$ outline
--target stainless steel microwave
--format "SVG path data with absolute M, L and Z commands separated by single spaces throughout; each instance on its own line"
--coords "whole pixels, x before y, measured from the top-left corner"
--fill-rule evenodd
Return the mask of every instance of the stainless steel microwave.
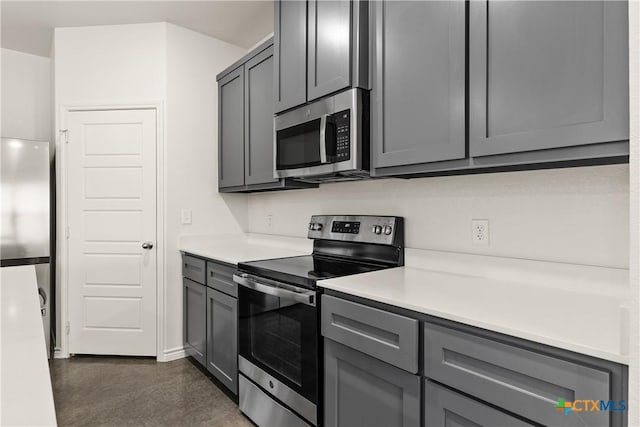
M 274 150 L 275 178 L 294 178 L 308 182 L 325 182 L 369 178 L 369 106 L 368 91 L 358 88 L 354 88 L 303 106 L 275 117 L 274 122 Z

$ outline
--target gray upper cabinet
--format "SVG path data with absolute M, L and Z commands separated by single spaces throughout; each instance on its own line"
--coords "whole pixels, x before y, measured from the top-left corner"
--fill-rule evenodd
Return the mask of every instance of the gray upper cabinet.
M 464 0 L 440 1 L 384 1 L 372 2 L 373 56 L 373 87 L 371 99 L 372 129 L 372 169 L 380 168 L 466 158 L 465 126 L 465 28 L 466 13 Z
M 203 366 L 205 365 L 206 351 L 206 287 L 203 285 L 184 278 L 183 281 L 183 340 L 185 351 Z
M 300 0 L 289 0 L 285 1 L 275 1 L 274 6 L 274 58 L 275 62 L 274 85 L 274 111 L 278 113 L 305 103 L 306 99 L 306 85 L 307 11 L 307 2 Z
M 219 101 L 218 106 L 219 118 L 219 188 L 243 186 L 245 182 L 244 169 L 244 67 L 240 66 L 219 81 Z
M 351 20 L 352 2 L 348 0 L 308 0 L 308 34 L 307 77 L 308 101 L 314 100 L 348 87 L 350 83 L 351 59 Z
M 420 423 L 420 377 L 389 365 L 355 350 L 329 340 L 325 339 L 325 374 L 324 411 L 325 425 L 331 427 L 418 427 Z
M 276 114 L 350 87 L 370 89 L 369 68 L 369 1 L 363 0 L 275 0 L 274 58 L 275 62 L 274 87 L 275 112 Z
M 245 63 L 245 139 L 245 184 L 250 185 L 254 184 L 277 183 L 278 179 L 274 178 L 273 131 L 273 47 L 269 47 Z
M 207 340 L 206 366 L 208 371 L 234 394 L 238 393 L 237 346 L 237 299 L 207 287 L 206 292 L 206 318 Z
M 218 75 L 219 99 L 219 192 L 245 192 L 314 187 L 318 185 L 298 182 L 291 179 L 274 179 L 274 130 L 273 126 L 274 114 L 274 59 L 273 42 L 269 40 L 252 51 Z
M 470 1 L 469 48 L 469 148 L 472 157 L 626 140 L 629 136 L 628 86 L 628 45 L 627 2 L 615 1 L 490 1 Z

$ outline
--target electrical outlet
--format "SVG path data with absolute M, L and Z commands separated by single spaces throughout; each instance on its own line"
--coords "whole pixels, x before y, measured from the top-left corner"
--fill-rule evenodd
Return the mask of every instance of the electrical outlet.
M 266 217 L 266 221 L 268 229 L 269 228 L 271 228 L 273 223 L 273 216 L 272 214 L 268 214 Z
M 472 219 L 471 223 L 472 241 L 473 245 L 482 246 L 489 246 L 489 219 Z
M 191 225 L 192 223 L 192 211 L 189 209 L 183 209 L 181 212 L 181 223 L 184 225 Z

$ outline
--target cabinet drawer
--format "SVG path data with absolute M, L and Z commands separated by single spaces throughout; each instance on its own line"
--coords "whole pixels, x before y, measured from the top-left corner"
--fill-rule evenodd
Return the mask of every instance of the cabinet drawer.
M 205 262 L 204 260 L 187 255 L 183 255 L 182 259 L 183 263 L 182 265 L 183 275 L 185 277 L 201 284 L 205 284 Z
M 410 318 L 330 296 L 322 295 L 321 322 L 322 334 L 326 337 L 412 373 L 418 373 L 418 321 Z
M 610 373 L 543 354 L 439 325 L 425 323 L 424 334 L 425 376 L 541 424 L 559 426 L 611 426 L 610 411 L 574 411 L 565 415 L 554 407 L 560 398 L 568 402 L 579 400 L 610 400 Z
M 425 427 L 457 426 L 472 427 L 533 427 L 534 425 L 521 420 L 499 410 L 429 381 L 425 381 Z
M 235 271 L 235 268 L 218 263 L 212 262 L 207 262 L 207 286 L 237 298 L 237 285 L 233 280 L 233 275 Z

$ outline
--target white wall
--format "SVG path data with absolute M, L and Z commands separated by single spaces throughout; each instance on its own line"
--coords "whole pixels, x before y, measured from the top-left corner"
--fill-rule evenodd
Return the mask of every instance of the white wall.
M 2 136 L 46 141 L 50 140 L 51 132 L 51 74 L 49 58 L 43 57 L 6 49 L 1 49 L 1 80 L 0 84 L 2 89 L 1 104 L 1 122 Z
M 312 214 L 332 213 L 397 215 L 406 217 L 405 233 L 407 247 L 602 266 L 628 267 L 629 200 L 628 165 L 607 166 L 415 179 L 411 180 L 390 179 L 361 182 L 327 184 L 315 189 L 249 195 L 249 231 L 253 232 L 301 237 L 306 236 L 308 220 Z M 471 245 L 471 222 L 473 218 L 490 220 L 490 245 L 486 247 Z M 268 226 L 267 215 L 272 215 L 272 225 Z
M 160 357 L 179 355 L 182 344 L 182 288 L 177 240 L 179 232 L 208 233 L 242 232 L 246 227 L 246 196 L 238 195 L 222 196 L 217 193 L 217 91 L 216 74 L 244 54 L 245 50 L 197 33 L 167 23 L 56 29 L 54 42 L 56 123 L 61 127 L 62 105 L 100 106 L 107 105 L 129 105 L 159 103 L 163 105 L 164 141 L 164 205 L 161 213 L 164 218 L 164 253 L 158 253 L 159 264 L 165 268 L 165 294 L 160 296 L 165 305 L 164 334 L 158 338 L 162 346 Z M 180 226 L 180 209 L 192 209 L 193 226 Z
M 243 195 L 233 194 L 225 195 L 217 192 L 218 182 L 217 116 L 218 104 L 216 74 L 245 54 L 246 50 L 178 26 L 167 24 L 167 50 L 166 167 L 165 171 L 166 185 L 166 268 L 167 288 L 166 345 L 167 350 L 182 348 L 182 306 L 181 261 L 177 246 L 179 233 L 239 233 L 246 229 L 247 198 Z M 181 209 L 192 209 L 193 225 L 181 225 Z
M 163 22 L 154 24 L 61 28 L 55 29 L 54 43 L 55 77 L 55 101 L 57 106 L 56 117 L 59 118 L 59 108 L 64 105 L 77 104 L 93 105 L 161 101 L 165 99 L 166 26 Z

